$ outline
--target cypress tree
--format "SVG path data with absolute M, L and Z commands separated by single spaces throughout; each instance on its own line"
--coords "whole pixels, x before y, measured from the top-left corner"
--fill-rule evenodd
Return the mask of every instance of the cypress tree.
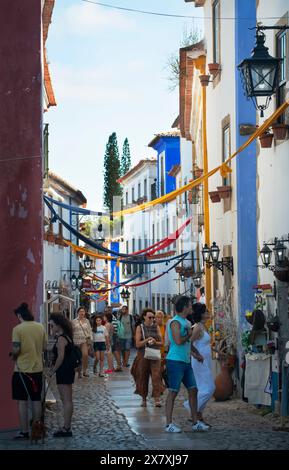
M 127 173 L 131 166 L 131 160 L 129 143 L 127 137 L 124 141 L 122 153 L 121 162 L 121 176 L 122 176 Z
M 122 193 L 120 184 L 116 182 L 120 176 L 120 166 L 119 153 L 116 134 L 115 132 L 110 135 L 107 143 L 106 148 L 104 159 L 104 206 L 112 212 L 113 210 L 113 196 L 121 196 Z

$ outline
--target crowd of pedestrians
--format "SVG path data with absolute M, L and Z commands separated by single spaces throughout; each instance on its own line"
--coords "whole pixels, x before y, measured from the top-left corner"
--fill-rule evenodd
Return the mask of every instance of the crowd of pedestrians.
M 15 362 L 15 368 L 12 380 L 12 398 L 18 401 L 20 429 L 17 439 L 27 439 L 29 434 L 28 409 L 28 399 L 32 402 L 32 420 L 41 420 L 43 405 L 43 382 L 48 383 L 55 376 L 58 390 L 63 406 L 63 427 L 54 433 L 54 437 L 72 437 L 71 424 L 73 413 L 73 386 L 75 375 L 80 379 L 89 377 L 89 357 L 94 358 L 92 372 L 101 378 L 113 373 L 121 372 L 128 367 L 135 382 L 135 393 L 141 397 L 140 407 L 147 408 L 151 379 L 151 393 L 155 407 L 161 407 L 163 394 L 167 388 L 165 410 L 167 423 L 164 431 L 173 433 L 182 431 L 173 421 L 174 404 L 182 382 L 188 393 L 188 400 L 183 405 L 189 410 L 193 431 L 208 431 L 209 425 L 204 422 L 203 412 L 207 403 L 214 393 L 214 382 L 211 370 L 211 354 L 210 337 L 205 327 L 208 315 L 205 303 L 191 303 L 190 297 L 180 296 L 175 303 L 175 311 L 173 315 L 166 315 L 164 311 L 145 308 L 137 320 L 129 312 L 127 306 L 114 310 L 108 305 L 102 313 L 97 313 L 89 319 L 83 306 L 78 308 L 75 319 L 70 322 L 64 314 L 50 314 L 50 328 L 49 332 L 54 338 L 51 366 L 43 381 L 43 354 L 47 347 L 47 339 L 43 326 L 36 322 L 27 304 L 23 304 L 14 311 L 20 323 L 12 330 L 12 357 Z M 134 346 L 137 352 L 131 367 L 129 362 L 131 350 Z M 106 360 L 107 368 L 103 368 Z

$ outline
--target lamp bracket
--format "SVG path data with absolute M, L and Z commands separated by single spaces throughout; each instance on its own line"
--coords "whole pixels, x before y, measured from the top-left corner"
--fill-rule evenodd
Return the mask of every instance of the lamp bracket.
M 207 261 L 206 264 L 209 268 L 214 267 L 221 271 L 223 276 L 224 274 L 224 267 L 225 267 L 234 275 L 233 257 L 223 257 L 221 261 L 217 261 L 215 262 L 211 261 Z

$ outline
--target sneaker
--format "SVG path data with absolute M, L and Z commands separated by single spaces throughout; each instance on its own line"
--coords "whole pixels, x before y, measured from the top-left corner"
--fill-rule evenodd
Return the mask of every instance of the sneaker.
M 192 425 L 192 431 L 202 432 L 207 431 L 209 430 L 209 426 L 206 425 L 202 422 L 201 421 L 197 421 L 196 423 Z
M 167 432 L 174 433 L 180 433 L 182 432 L 180 428 L 173 423 L 168 424 L 165 428 L 166 433 Z
M 108 369 L 103 372 L 106 374 L 112 374 L 114 371 L 112 369 Z
M 14 435 L 13 439 L 18 440 L 25 439 L 29 439 L 29 433 L 27 432 L 18 431 L 20 432 L 15 436 Z
M 105 377 L 105 374 L 101 373 L 99 373 L 99 377 Z

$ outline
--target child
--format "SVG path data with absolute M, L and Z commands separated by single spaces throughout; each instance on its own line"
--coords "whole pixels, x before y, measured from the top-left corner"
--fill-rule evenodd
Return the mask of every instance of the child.
M 103 373 L 104 359 L 104 353 L 109 350 L 110 345 L 109 344 L 109 338 L 107 329 L 102 324 L 102 318 L 100 315 L 96 315 L 94 320 L 93 329 L 92 327 L 93 333 L 93 343 L 95 354 L 95 359 L 93 369 L 94 374 L 98 373 L 97 372 L 97 367 L 98 361 L 100 364 L 99 377 L 105 377 L 105 374 Z

